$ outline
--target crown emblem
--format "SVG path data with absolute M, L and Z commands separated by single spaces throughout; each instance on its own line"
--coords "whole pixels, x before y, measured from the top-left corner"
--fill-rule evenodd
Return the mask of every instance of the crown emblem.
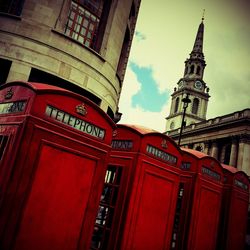
M 116 137 L 118 133 L 117 130 L 114 130 L 112 134 L 113 137 Z
M 76 108 L 76 113 L 81 114 L 79 115 L 85 116 L 87 113 L 87 111 L 84 103 L 77 105 Z
M 5 95 L 5 99 L 11 99 L 14 93 L 11 87 L 9 90 L 8 89 Z
M 163 148 L 167 149 L 167 140 L 165 139 L 163 139 L 161 143 L 162 148 Z

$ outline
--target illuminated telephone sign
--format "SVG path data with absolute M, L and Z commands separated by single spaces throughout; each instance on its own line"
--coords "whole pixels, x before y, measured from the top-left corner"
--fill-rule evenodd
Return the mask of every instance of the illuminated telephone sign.
M 73 128 L 82 132 L 103 140 L 105 136 L 105 130 L 100 128 L 97 126 L 76 117 L 68 113 L 58 109 L 47 104 L 45 114 L 49 117 L 65 125 Z
M 176 165 L 177 161 L 177 157 L 174 156 L 153 146 L 151 145 L 147 145 L 146 151 L 150 154 L 157 158 L 166 162 L 172 165 Z
M 215 180 L 220 181 L 221 179 L 221 175 L 214 171 L 206 167 L 202 166 L 201 170 L 202 174 L 210 177 L 214 179 Z
M 17 102 L 1 103 L 0 104 L 0 114 L 8 114 L 12 113 L 23 112 L 25 110 L 26 102 L 27 101 L 15 101 Z
M 131 150 L 133 147 L 133 142 L 130 140 L 112 140 L 112 144 L 111 144 L 113 149 L 126 150 Z

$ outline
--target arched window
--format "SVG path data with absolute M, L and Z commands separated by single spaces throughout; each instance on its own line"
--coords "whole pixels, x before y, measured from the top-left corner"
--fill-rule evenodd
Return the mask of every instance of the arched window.
M 192 108 L 192 112 L 193 114 L 197 114 L 198 112 L 199 103 L 199 99 L 198 98 L 194 98 Z
M 198 76 L 200 73 L 200 68 L 201 70 L 200 66 L 197 66 L 196 73 Z
M 174 112 L 175 114 L 178 110 L 179 104 L 179 97 L 177 97 L 175 101 L 175 105 Z
M 191 65 L 190 70 L 191 75 L 193 72 L 194 74 L 194 65 Z

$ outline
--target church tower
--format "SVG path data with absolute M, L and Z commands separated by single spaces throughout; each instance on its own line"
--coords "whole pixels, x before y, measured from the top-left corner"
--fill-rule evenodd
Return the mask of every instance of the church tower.
M 204 70 L 206 65 L 204 58 L 203 49 L 204 27 L 203 18 L 202 16 L 202 21 L 199 26 L 193 48 L 189 58 L 185 62 L 185 68 L 183 77 L 177 82 L 177 87 L 174 88 L 174 93 L 171 95 L 172 97 L 171 107 L 169 116 L 166 119 L 166 131 L 174 130 L 181 127 L 181 123 L 183 114 L 183 104 L 182 99 L 188 95 L 190 102 L 186 110 L 185 119 L 185 124 L 188 125 L 206 120 L 207 106 L 209 98 L 209 89 L 203 79 Z

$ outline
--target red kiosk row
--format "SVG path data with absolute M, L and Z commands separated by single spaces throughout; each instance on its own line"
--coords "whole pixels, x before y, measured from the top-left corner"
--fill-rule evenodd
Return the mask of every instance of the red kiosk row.
M 246 226 L 249 191 L 248 178 L 243 172 L 233 173 L 231 167 L 223 166 L 213 158 L 193 150 L 180 149 L 173 140 L 161 133 L 141 127 L 130 125 L 115 125 L 101 109 L 87 99 L 63 89 L 39 83 L 14 82 L 0 86 L 0 249 L 61 249 L 108 249 L 112 250 L 169 249 L 233 249 L 243 247 Z
M 193 187 L 192 198 L 188 200 L 192 203 L 189 210 L 190 224 L 184 234 L 184 247 L 178 249 L 224 249 L 236 250 L 234 249 L 245 249 L 245 240 L 248 214 L 249 196 L 249 182 L 248 177 L 243 171 L 238 171 L 233 167 L 221 164 L 215 159 L 200 152 L 190 149 L 182 148 L 183 152 L 183 156 L 182 169 L 187 169 L 189 165 L 193 177 L 196 175 L 196 180 L 192 183 Z

